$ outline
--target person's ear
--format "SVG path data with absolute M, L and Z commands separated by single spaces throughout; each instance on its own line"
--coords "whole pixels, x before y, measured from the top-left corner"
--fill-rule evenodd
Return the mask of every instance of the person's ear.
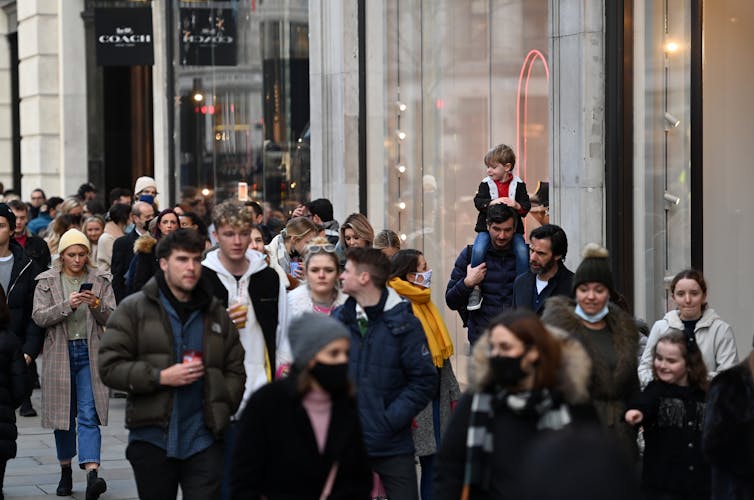
M 159 264 L 162 271 L 164 272 L 166 271 L 168 266 L 167 259 L 163 258 L 160 258 L 159 260 Z
M 528 362 L 529 364 L 534 365 L 539 361 L 540 357 L 540 350 L 535 346 L 531 346 L 527 352 L 524 357 Z

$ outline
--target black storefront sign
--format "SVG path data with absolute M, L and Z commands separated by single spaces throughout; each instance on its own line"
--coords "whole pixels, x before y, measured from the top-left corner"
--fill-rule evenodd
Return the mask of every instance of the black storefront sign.
M 96 56 L 97 64 L 101 66 L 121 66 L 154 65 L 152 13 L 151 7 L 140 8 L 95 8 Z
M 180 64 L 186 66 L 235 66 L 237 61 L 236 44 L 236 33 L 235 10 L 229 9 L 182 7 L 180 11 Z

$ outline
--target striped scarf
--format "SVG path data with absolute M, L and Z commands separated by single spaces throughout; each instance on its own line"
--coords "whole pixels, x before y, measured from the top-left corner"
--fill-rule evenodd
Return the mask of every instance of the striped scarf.
M 554 400 L 551 394 L 547 389 L 528 392 L 509 393 L 504 390 L 496 393 L 490 392 L 478 392 L 473 395 L 467 438 L 467 453 L 463 493 L 462 498 L 468 498 L 470 487 L 474 486 L 484 490 L 489 490 L 492 478 L 492 463 L 494 459 L 494 411 L 507 410 L 525 419 L 537 419 L 537 430 L 558 430 L 571 423 L 571 416 L 567 406 Z

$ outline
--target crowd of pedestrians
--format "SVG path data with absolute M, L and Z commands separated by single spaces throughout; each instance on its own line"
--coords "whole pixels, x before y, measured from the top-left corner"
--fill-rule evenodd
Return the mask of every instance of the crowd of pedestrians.
M 38 415 L 29 398 L 34 385 L 42 384 L 41 425 L 53 430 L 60 469 L 57 496 L 73 494 L 73 460 L 86 472 L 85 498 L 94 500 L 107 493 L 106 471 L 100 470 L 100 426 L 107 425 L 109 397 L 126 396 L 127 458 L 131 463 L 140 499 L 176 498 L 179 487 L 184 499 L 385 499 L 394 500 L 537 498 L 754 499 L 754 353 L 740 363 L 732 329 L 707 303 L 707 284 L 700 270 L 682 270 L 668 286 L 675 307 L 645 332 L 615 285 L 605 247 L 587 244 L 575 272 L 566 268 L 567 232 L 547 221 L 525 234 L 523 222 L 532 206 L 524 182 L 514 174 L 516 158 L 510 146 L 498 145 L 484 155 L 485 175 L 473 200 L 478 215 L 474 244 L 461 248 L 449 277 L 437 276 L 420 249 L 405 248 L 390 228 L 376 231 L 364 214 L 350 214 L 339 224 L 328 199 L 318 199 L 296 207 L 287 221 L 273 219 L 264 203 L 225 201 L 213 205 L 194 187 L 185 187 L 176 206 L 162 207 L 155 179 L 140 176 L 132 190 L 114 189 L 103 207 L 92 184 L 82 185 L 75 196 L 61 199 L 34 189 L 27 204 L 11 192 L 0 205 L 0 472 L 16 453 L 15 411 L 22 417 Z M 463 394 L 452 365 L 453 355 L 467 355 L 453 343 L 430 285 L 446 277 L 445 306 L 459 313 L 471 345 L 467 391 Z M 532 470 L 548 474 L 544 483 Z M 42 356 L 40 378 L 35 361 Z

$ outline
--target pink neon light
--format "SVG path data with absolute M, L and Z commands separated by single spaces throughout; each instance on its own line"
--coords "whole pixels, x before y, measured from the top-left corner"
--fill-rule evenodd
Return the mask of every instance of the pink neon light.
M 528 91 L 533 65 L 537 58 L 541 60 L 545 70 L 546 75 L 546 79 L 549 83 L 549 67 L 543 54 L 539 51 L 535 49 L 529 52 L 526 56 L 520 71 L 516 97 L 516 151 L 521 153 L 521 114 L 520 110 L 521 100 L 521 88 L 524 77 L 524 72 L 527 72 L 526 80 L 524 88 L 524 106 L 523 139 L 524 143 L 523 150 L 519 164 L 519 174 L 523 167 L 524 176 L 525 181 L 527 177 L 527 170 L 526 166 L 527 158 L 527 134 L 526 129 L 528 121 Z

